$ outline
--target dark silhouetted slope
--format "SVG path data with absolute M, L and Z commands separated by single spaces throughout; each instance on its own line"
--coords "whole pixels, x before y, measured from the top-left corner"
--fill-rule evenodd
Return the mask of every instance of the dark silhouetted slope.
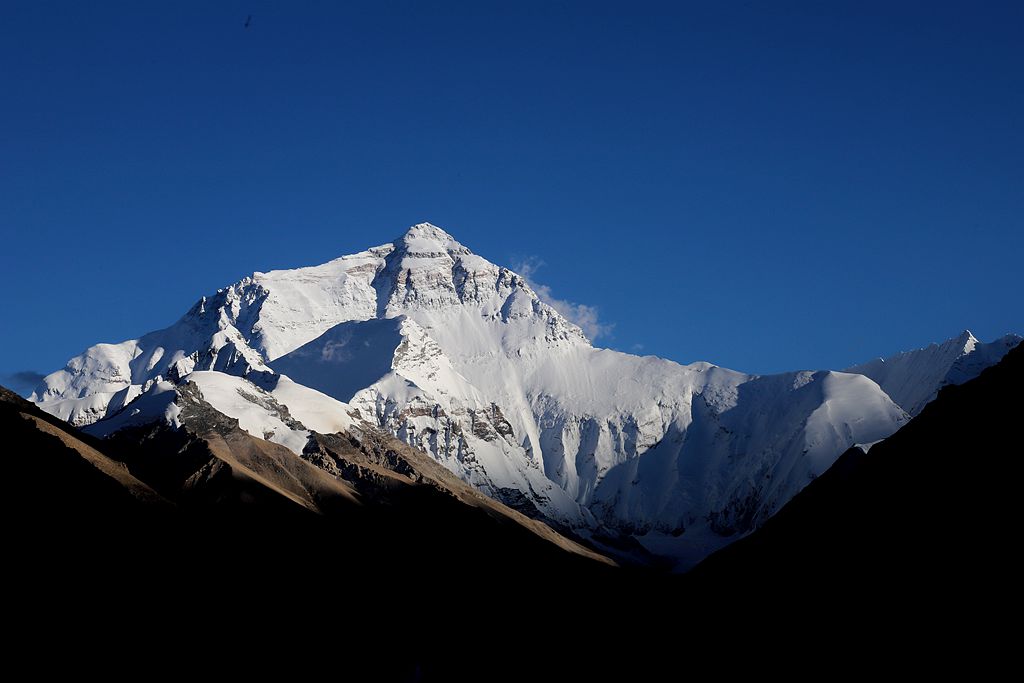
M 688 582 L 698 587 L 731 586 L 737 592 L 756 594 L 766 591 L 788 596 L 795 586 L 834 601 L 847 594 L 896 595 L 949 608 L 956 603 L 981 605 L 1015 584 L 1019 564 L 1015 559 L 1021 514 L 1021 422 L 1024 417 L 1024 347 L 1017 346 L 998 364 L 962 386 L 949 386 L 908 425 L 866 453 L 853 448 L 755 533 L 710 557 L 690 574 Z

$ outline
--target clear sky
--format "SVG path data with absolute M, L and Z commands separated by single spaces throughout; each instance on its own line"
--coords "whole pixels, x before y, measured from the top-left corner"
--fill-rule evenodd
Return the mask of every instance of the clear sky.
M 172 323 L 199 297 L 254 271 L 312 264 L 388 241 L 415 222 L 433 221 L 478 253 L 502 265 L 526 264 L 551 297 L 597 308 L 601 345 L 689 362 L 700 359 L 751 372 L 836 367 L 944 339 L 968 327 L 984 340 L 1024 328 L 1021 275 L 1024 252 L 1024 3 L 554 2 L 390 3 L 133 2 L 59 3 L 32 0 L 0 5 L 0 284 L 3 294 L 0 374 L 53 370 L 92 343 L 126 339 Z

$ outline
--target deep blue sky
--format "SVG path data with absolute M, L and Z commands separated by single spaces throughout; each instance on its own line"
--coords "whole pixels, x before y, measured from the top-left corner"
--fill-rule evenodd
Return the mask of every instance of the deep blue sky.
M 837 367 L 949 337 L 968 327 L 984 339 L 1024 328 L 1021 275 L 1024 252 L 1024 3 L 615 3 L 277 3 L 54 3 L 33 1 L 0 6 L 0 281 L 3 297 L 0 373 L 55 369 L 93 342 L 122 340 L 171 323 L 200 296 L 256 270 L 312 264 L 388 241 L 414 222 L 430 220 L 496 263 L 545 262 L 532 276 L 559 298 L 595 306 L 612 331 L 599 343 L 688 362 L 701 359 L 747 371 Z

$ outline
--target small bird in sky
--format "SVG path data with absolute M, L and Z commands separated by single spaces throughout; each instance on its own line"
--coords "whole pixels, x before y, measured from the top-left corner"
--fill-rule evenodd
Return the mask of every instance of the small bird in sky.
M 252 15 L 248 15 L 246 21 L 245 19 L 244 28 L 248 29 L 250 27 L 252 19 Z

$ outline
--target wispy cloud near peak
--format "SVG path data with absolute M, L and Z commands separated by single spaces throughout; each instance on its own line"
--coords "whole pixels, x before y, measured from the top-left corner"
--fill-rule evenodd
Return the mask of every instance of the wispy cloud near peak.
M 568 320 L 581 328 L 586 336 L 592 341 L 602 337 L 606 337 L 613 331 L 614 325 L 600 321 L 598 307 L 569 301 L 554 296 L 549 286 L 538 282 L 535 277 L 537 271 L 546 264 L 537 257 L 528 257 L 513 264 L 513 269 L 524 278 L 541 299 Z

